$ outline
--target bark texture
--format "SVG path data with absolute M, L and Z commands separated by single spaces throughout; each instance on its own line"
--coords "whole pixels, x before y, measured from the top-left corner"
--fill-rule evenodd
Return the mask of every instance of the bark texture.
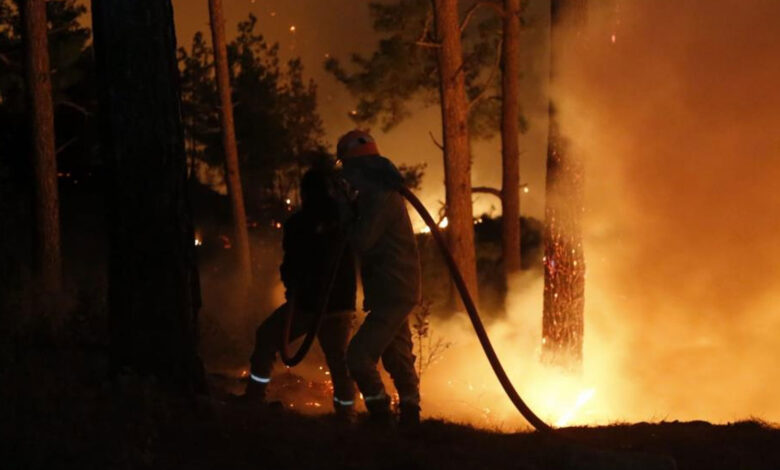
M 25 50 L 25 66 L 26 82 L 29 100 L 33 163 L 35 182 L 34 186 L 35 206 L 35 267 L 37 276 L 42 288 L 49 292 L 58 292 L 62 286 L 62 266 L 57 171 L 52 93 L 47 33 L 46 0 L 24 0 L 20 2 Z
M 572 152 L 566 138 L 561 133 L 555 106 L 551 99 L 550 105 L 546 184 L 544 283 L 542 358 L 545 362 L 577 371 L 581 367 L 584 325 L 584 298 L 585 264 L 583 250 L 581 221 L 584 210 L 583 178 L 584 174 L 583 162 Z M 587 0 L 553 0 L 551 14 L 551 82 L 555 82 L 563 45 L 562 28 L 580 28 L 585 20 L 587 9 Z
M 180 97 L 173 15 L 170 0 L 92 0 L 92 11 L 104 154 L 109 164 L 110 251 L 109 298 L 112 365 L 115 373 L 127 371 L 157 376 L 159 381 L 179 390 L 192 391 L 202 389 L 204 382 L 202 367 L 197 354 L 197 313 L 201 304 L 195 258 L 193 229 L 186 184 L 186 161 L 180 110 Z
M 215 62 L 216 81 L 220 100 L 220 116 L 222 132 L 222 142 L 225 155 L 226 177 L 233 215 L 235 244 L 235 252 L 238 263 L 241 286 L 244 291 L 249 287 L 252 277 L 252 265 L 246 215 L 240 173 L 234 122 L 233 108 L 229 75 L 222 0 L 209 0 L 209 10 Z
M 521 269 L 521 245 L 519 167 L 519 124 L 520 24 L 520 0 L 504 0 L 504 7 L 502 61 L 503 65 L 502 80 L 502 122 L 501 126 L 502 156 L 502 236 L 504 271 L 506 281 Z
M 462 273 L 467 286 L 477 302 L 478 294 L 471 191 L 471 160 L 467 119 L 468 115 L 468 104 L 465 91 L 465 80 L 462 59 L 461 37 L 458 12 L 458 2 L 454 0 L 434 0 L 435 20 L 440 81 L 446 196 L 446 209 L 448 220 L 447 232 L 449 247 Z

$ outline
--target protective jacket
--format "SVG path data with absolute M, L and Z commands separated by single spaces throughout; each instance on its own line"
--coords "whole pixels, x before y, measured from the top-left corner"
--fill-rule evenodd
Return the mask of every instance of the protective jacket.
M 387 159 L 378 155 L 346 158 L 343 162 L 343 176 L 357 194 L 353 207 L 353 216 L 347 228 L 347 235 L 360 260 L 366 310 L 371 310 L 382 305 L 393 304 L 414 305 L 421 300 L 421 275 L 420 260 L 414 233 L 404 200 L 396 189 L 403 181 L 396 167 Z

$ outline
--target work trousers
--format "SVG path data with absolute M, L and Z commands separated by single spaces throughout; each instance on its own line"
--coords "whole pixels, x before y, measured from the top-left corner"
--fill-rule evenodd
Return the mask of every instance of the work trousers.
M 404 303 L 401 304 L 386 304 L 372 309 L 350 343 L 347 352 L 347 361 L 350 373 L 367 402 L 373 400 L 384 399 L 386 392 L 376 365 L 381 357 L 384 367 L 389 373 L 399 394 L 401 403 L 420 406 L 419 381 L 415 368 L 415 359 L 408 317 L 416 305 Z
M 351 311 L 338 311 L 326 313 L 317 337 L 325 356 L 326 361 L 334 387 L 334 399 L 337 403 L 346 404 L 355 400 L 355 385 L 349 374 L 346 361 L 346 353 L 355 313 Z M 250 359 L 251 363 L 251 372 L 253 376 L 270 380 L 271 373 L 276 357 L 282 346 L 282 340 L 285 318 L 289 304 L 285 303 L 275 310 L 257 329 L 254 351 Z M 312 325 L 315 316 L 314 312 L 307 310 L 296 310 L 291 327 L 290 342 L 304 335 Z

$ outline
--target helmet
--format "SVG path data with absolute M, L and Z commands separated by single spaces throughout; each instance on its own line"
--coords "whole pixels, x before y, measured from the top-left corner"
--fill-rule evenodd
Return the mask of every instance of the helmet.
M 337 147 L 337 156 L 341 159 L 358 156 L 375 155 L 379 154 L 378 148 L 372 136 L 366 131 L 355 129 L 345 134 L 339 139 Z

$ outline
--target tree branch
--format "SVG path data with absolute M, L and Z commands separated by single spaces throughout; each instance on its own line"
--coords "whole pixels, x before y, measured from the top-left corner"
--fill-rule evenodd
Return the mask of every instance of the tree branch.
M 469 112 L 478 102 L 482 100 L 486 92 L 490 87 L 490 85 L 494 78 L 500 66 L 502 54 L 503 40 L 499 40 L 497 47 L 496 55 L 496 59 L 487 79 L 484 84 L 482 88 L 474 98 L 469 102 L 468 107 Z
M 495 196 L 500 199 L 502 199 L 502 191 L 498 188 L 479 186 L 481 187 L 472 187 L 472 194 L 478 193 L 487 194 Z
M 429 135 L 434 144 L 441 150 L 444 151 L 444 146 L 436 140 L 435 136 L 433 135 L 432 131 L 429 131 Z
M 85 116 L 90 116 L 94 113 L 92 113 L 82 106 L 67 100 L 59 100 L 56 104 L 72 108 L 81 113 Z
M 440 44 L 434 41 L 431 41 L 429 37 L 430 29 L 433 19 L 433 13 L 429 9 L 426 19 L 423 30 L 420 36 L 415 43 L 416 44 L 422 47 L 436 48 L 441 47 Z
M 58 148 L 56 150 L 54 155 L 58 155 L 68 147 L 72 144 L 78 140 L 78 138 L 77 137 L 73 137 Z
M 504 17 L 504 11 L 502 6 L 497 3 L 490 1 L 478 1 L 473 4 L 467 11 L 465 15 L 464 19 L 460 27 L 461 34 L 465 30 L 469 23 L 473 15 L 482 7 L 488 7 L 493 9 L 499 16 Z

